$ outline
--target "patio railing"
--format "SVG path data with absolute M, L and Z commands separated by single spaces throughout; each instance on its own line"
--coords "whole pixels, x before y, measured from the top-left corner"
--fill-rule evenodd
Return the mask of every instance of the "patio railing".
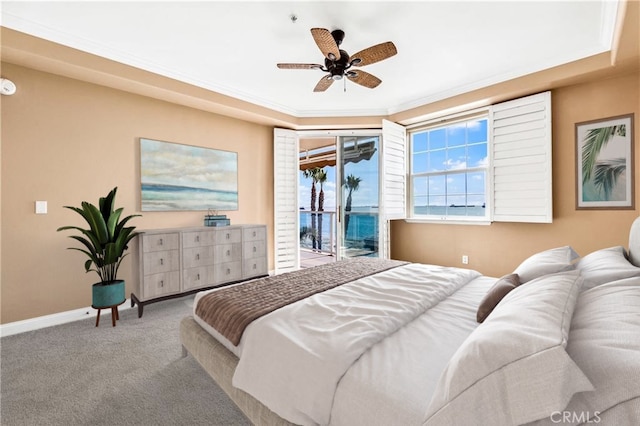
M 300 210 L 300 248 L 334 256 L 337 252 L 336 239 L 336 211 L 319 211 Z M 343 255 L 348 257 L 366 255 L 372 255 L 378 251 L 378 212 L 355 212 L 351 211 L 349 215 L 349 223 L 346 235 L 343 240 L 344 250 Z M 312 224 L 314 217 L 316 225 L 314 230 Z

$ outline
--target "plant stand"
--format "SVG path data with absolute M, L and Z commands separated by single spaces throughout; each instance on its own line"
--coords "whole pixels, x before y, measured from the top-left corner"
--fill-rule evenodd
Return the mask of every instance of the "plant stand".
M 100 314 L 102 309 L 111 309 L 112 319 L 112 326 L 115 327 L 116 325 L 116 321 L 119 320 L 118 306 L 124 303 L 125 301 L 124 299 L 123 301 L 119 303 L 114 305 L 101 307 L 97 307 L 92 305 L 92 309 L 93 308 L 98 310 L 96 321 L 96 325 L 94 326 L 98 327 L 99 326 Z

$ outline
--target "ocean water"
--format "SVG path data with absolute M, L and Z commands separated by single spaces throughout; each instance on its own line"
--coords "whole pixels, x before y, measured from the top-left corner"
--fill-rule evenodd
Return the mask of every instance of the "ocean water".
M 199 188 L 194 188 L 169 185 L 147 184 L 143 183 L 141 193 L 142 207 L 142 211 L 166 211 L 189 210 L 238 210 L 238 192 L 219 191 Z
M 375 243 L 377 246 L 379 228 L 378 213 L 360 212 L 354 210 L 351 212 L 345 240 L 345 245 L 350 248 L 372 247 Z M 330 221 L 336 215 L 324 214 L 317 214 L 317 224 L 321 216 L 322 224 L 322 247 L 323 251 L 329 251 L 331 226 Z M 300 232 L 302 236 L 304 228 L 311 229 L 311 212 L 300 213 Z M 301 238 L 301 247 L 312 248 L 312 242 L 310 238 Z M 334 223 L 334 227 L 338 224 Z

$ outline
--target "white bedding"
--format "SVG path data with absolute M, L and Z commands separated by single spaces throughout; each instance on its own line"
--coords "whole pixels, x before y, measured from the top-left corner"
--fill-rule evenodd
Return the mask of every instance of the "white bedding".
M 351 366 L 340 382 L 335 396 L 330 425 L 336 425 L 420 425 L 439 378 L 452 355 L 478 325 L 475 319 L 478 302 L 495 282 L 495 278 L 480 276 L 391 336 L 375 345 Z M 384 395 L 379 391 L 384 388 Z
M 464 286 L 481 275 L 473 270 L 416 264 L 409 264 L 352 282 L 284 307 L 253 322 L 244 332 L 240 360 L 233 379 L 233 385 L 249 393 L 283 418 L 298 424 L 329 424 L 337 385 L 347 370 L 360 358 L 361 362 L 356 363 L 354 372 L 346 375 L 345 393 L 352 393 L 354 387 L 360 387 L 374 369 L 393 381 L 395 357 L 390 353 L 396 351 L 393 336 L 388 343 L 376 344 L 433 308 L 433 311 L 407 329 L 402 329 L 402 334 L 415 332 L 417 341 L 425 336 L 421 330 L 425 324 L 433 331 L 433 341 L 441 340 L 440 328 L 445 335 L 451 334 L 451 347 L 430 351 L 419 345 L 409 349 L 408 357 L 415 357 L 423 349 L 426 364 L 433 362 L 435 371 L 428 371 L 428 364 L 421 371 L 437 378 L 450 355 L 474 327 L 475 311 L 478 302 L 486 290 L 494 280 L 481 279 L 466 291 L 444 303 L 459 311 L 447 313 L 437 305 Z M 353 402 L 345 401 L 336 405 L 337 424 L 354 424 L 346 411 L 354 409 Z M 382 362 L 382 366 L 366 366 L 368 357 L 360 357 L 375 344 L 371 357 Z M 454 333 L 447 324 L 461 319 L 466 325 Z M 433 354 L 433 360 L 428 360 L 427 352 Z M 425 395 L 424 407 L 429 401 L 429 396 Z M 415 410 L 421 410 L 418 402 Z M 388 352 L 385 347 L 395 348 Z M 428 341 L 430 331 L 426 331 Z

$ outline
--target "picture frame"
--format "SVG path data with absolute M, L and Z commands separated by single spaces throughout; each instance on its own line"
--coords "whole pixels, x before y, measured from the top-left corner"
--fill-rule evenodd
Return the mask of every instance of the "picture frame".
M 627 210 L 635 208 L 634 185 L 634 113 L 583 122 L 575 123 L 576 148 L 576 210 L 591 209 Z
M 234 152 L 149 139 L 140 138 L 140 172 L 141 194 L 141 211 L 238 211 L 238 154 Z

